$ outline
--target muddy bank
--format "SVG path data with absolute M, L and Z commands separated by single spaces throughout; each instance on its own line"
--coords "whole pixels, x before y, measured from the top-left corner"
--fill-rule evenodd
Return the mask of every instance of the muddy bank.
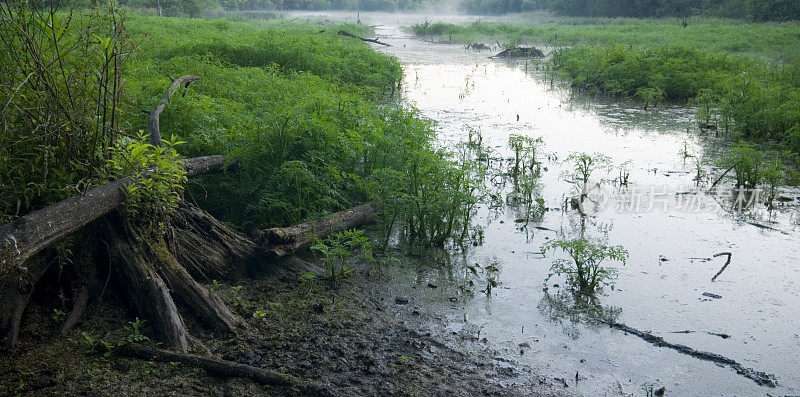
M 209 286 L 253 325 L 255 331 L 237 338 L 209 333 L 197 335 L 217 358 L 268 369 L 311 383 L 333 395 L 572 395 L 568 380 L 543 376 L 516 362 L 501 358 L 486 346 L 472 329 L 415 306 L 415 295 L 391 296 L 394 287 L 385 265 L 359 264 L 353 276 L 333 283 L 320 277 L 302 282 L 294 272 L 268 275 L 236 285 Z M 96 353 L 99 341 L 115 342 L 130 336 L 132 317 L 114 302 L 104 302 L 91 308 L 89 319 L 66 338 L 56 336 L 56 317 L 60 316 L 57 305 L 45 301 L 34 304 L 23 328 L 19 351 L 4 357 L 0 366 L 0 395 L 143 395 L 302 395 L 296 388 L 263 386 L 241 378 L 220 379 L 181 362 L 161 363 L 121 357 L 117 354 Z M 148 336 L 149 328 L 145 321 L 140 332 Z

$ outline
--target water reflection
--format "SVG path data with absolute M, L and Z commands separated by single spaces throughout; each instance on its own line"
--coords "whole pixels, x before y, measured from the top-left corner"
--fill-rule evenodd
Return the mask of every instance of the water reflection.
M 578 327 L 581 323 L 587 328 L 595 329 L 605 325 L 598 321 L 615 322 L 623 310 L 618 307 L 603 305 L 597 295 L 584 293 L 570 289 L 563 289 L 556 287 L 556 292 L 551 294 L 547 288 L 537 307 L 541 314 L 552 322 L 560 325 L 567 336 L 574 340 L 578 339 L 584 327 Z

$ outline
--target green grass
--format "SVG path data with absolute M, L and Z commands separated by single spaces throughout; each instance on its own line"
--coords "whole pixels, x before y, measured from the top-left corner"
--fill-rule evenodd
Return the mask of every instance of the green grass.
M 379 200 L 392 219 L 388 227 L 406 221 L 413 239 L 425 243 L 442 243 L 465 223 L 462 207 L 473 200 L 461 183 L 464 174 L 447 153 L 434 148 L 433 123 L 417 117 L 416 112 L 393 104 L 393 95 L 403 73 L 396 58 L 377 53 L 361 41 L 338 35 L 338 29 L 364 35 L 364 28 L 353 25 L 320 25 L 308 22 L 165 19 L 139 17 L 129 21 L 132 35 L 141 45 L 129 66 L 126 92 L 135 102 L 126 109 L 131 128 L 147 130 L 147 120 L 136 110 L 154 107 L 169 82 L 165 75 L 195 74 L 201 77 L 184 95 L 176 95 L 162 116 L 162 134 L 175 134 L 188 143 L 179 148 L 186 156 L 224 154 L 240 165 L 239 171 L 197 178 L 189 187 L 189 195 L 216 216 L 245 228 L 292 224 L 369 200 Z

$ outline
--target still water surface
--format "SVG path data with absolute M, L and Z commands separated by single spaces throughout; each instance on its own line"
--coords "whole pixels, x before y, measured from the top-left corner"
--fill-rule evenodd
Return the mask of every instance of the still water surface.
M 507 145 L 509 134 L 543 138 L 544 144 L 539 157 L 544 168 L 540 193 L 549 209 L 537 223 L 516 223 L 520 210 L 508 206 L 492 207 L 486 202 L 479 208 L 476 223 L 484 229 L 484 244 L 464 250 L 450 249 L 447 271 L 430 263 L 418 265 L 401 283 L 445 285 L 420 299 L 421 303 L 463 323 L 463 317 L 494 348 L 545 373 L 572 380 L 579 372 L 578 390 L 587 395 L 643 394 L 643 385 L 665 386 L 671 395 L 779 395 L 800 393 L 800 276 L 797 207 L 790 203 L 769 214 L 761 203 L 742 214 L 731 210 L 727 199 L 687 193 L 697 191 L 694 161 L 681 153 L 685 151 L 711 160 L 725 146 L 698 131 L 691 112 L 680 106 L 665 105 L 645 112 L 639 105 L 597 101 L 573 93 L 557 79 L 554 83 L 532 63 L 492 60 L 487 57 L 498 51 L 468 52 L 460 45 L 427 43 L 411 38 L 398 26 L 418 20 L 440 20 L 445 18 L 361 13 L 361 22 L 378 25 L 375 33 L 392 47 L 375 46 L 377 50 L 399 57 L 404 69 L 403 100 L 420 110 L 421 115 L 436 121 L 440 144 L 450 147 L 469 138 L 465 126 L 482 131 L 483 141 L 498 159 L 514 156 Z M 620 267 L 614 290 L 605 288 L 599 306 L 616 321 L 660 336 L 671 342 L 732 358 L 744 366 L 777 375 L 778 389 L 763 387 L 727 368 L 659 347 L 571 312 L 569 294 L 561 293 L 563 281 L 551 279 L 546 293 L 543 288 L 552 260 L 538 254 L 540 246 L 552 238 L 574 238 L 580 235 L 622 245 L 631 253 L 627 264 Z M 597 207 L 584 219 L 575 210 L 562 210 L 564 200 L 572 194 L 572 186 L 563 176 L 566 157 L 572 152 L 603 153 L 617 166 L 629 163 L 631 185 L 625 190 L 604 183 Z M 488 298 L 481 290 L 486 281 L 485 268 L 492 263 L 499 268 L 498 285 Z M 714 283 L 710 281 L 725 262 L 724 257 L 711 258 L 714 253 L 732 252 L 732 262 Z M 800 191 L 784 189 L 781 194 L 798 202 Z M 511 186 L 497 186 L 499 196 L 508 195 Z M 466 267 L 478 264 L 479 275 L 469 275 Z M 722 170 L 703 167 L 715 180 Z M 354 21 L 354 15 L 340 14 L 329 17 Z M 472 295 L 464 293 L 469 278 Z M 458 294 L 459 306 L 449 301 Z M 754 227 L 753 222 L 773 228 Z M 703 296 L 707 292 L 722 298 Z

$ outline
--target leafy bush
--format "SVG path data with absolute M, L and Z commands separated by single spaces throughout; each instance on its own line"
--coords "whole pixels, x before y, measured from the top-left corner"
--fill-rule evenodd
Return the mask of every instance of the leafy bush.
M 133 181 L 126 186 L 127 192 L 124 208 L 126 215 L 133 218 L 146 218 L 153 221 L 161 220 L 175 209 L 182 198 L 184 185 L 187 180 L 186 173 L 182 167 L 175 147 L 185 142 L 176 141 L 174 135 L 169 139 L 163 140 L 164 147 L 159 147 L 148 143 L 149 137 L 143 133 L 136 141 L 126 138 L 121 139 L 114 151 L 114 155 L 109 161 L 115 175 L 128 175 L 133 177 Z

